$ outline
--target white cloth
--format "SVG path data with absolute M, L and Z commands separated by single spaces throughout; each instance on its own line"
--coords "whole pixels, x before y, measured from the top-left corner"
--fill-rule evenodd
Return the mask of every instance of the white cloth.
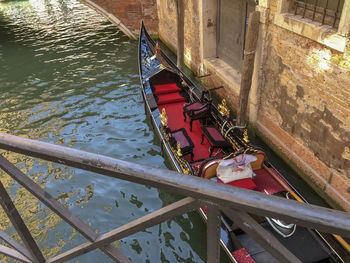
M 257 159 L 254 155 L 241 154 L 232 159 L 225 160 L 220 162 L 217 168 L 216 173 L 217 171 L 217 176 L 222 182 L 227 183 L 237 180 L 242 179 L 248 178 L 252 178 L 253 172 L 251 168 L 250 163 L 256 161 Z

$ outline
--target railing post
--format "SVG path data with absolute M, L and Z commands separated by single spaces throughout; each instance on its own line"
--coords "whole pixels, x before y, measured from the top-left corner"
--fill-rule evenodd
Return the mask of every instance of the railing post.
M 42 263 L 46 261 L 31 234 L 13 203 L 5 188 L 0 181 L 0 203 L 13 225 L 26 247 L 29 251 L 31 255 L 34 262 Z
M 219 208 L 213 205 L 208 205 L 207 208 L 207 263 L 218 263 L 220 260 L 220 223 L 221 225 L 220 218 L 220 213 Z

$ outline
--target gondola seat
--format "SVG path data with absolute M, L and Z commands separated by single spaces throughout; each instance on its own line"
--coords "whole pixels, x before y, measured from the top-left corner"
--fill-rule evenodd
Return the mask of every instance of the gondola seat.
M 183 110 L 184 121 L 186 121 L 186 116 L 187 114 L 190 119 L 190 131 L 192 131 L 192 122 L 195 120 L 206 120 L 209 116 L 210 111 L 211 109 L 212 99 L 208 99 L 204 97 L 206 93 L 207 95 L 208 91 L 203 91 L 201 97 L 200 102 L 198 102 L 188 103 L 184 105 Z
M 167 83 L 165 84 L 158 84 L 153 86 L 153 93 L 157 95 L 160 94 L 171 93 L 176 92 L 180 92 L 181 90 L 182 89 L 175 84 L 177 83 Z
M 173 93 L 168 93 L 155 95 L 156 97 L 157 105 L 162 105 L 179 102 L 185 101 L 185 98 L 178 92 L 171 92 Z
M 191 156 L 191 160 L 193 160 L 193 151 L 194 145 L 191 139 L 184 128 L 181 128 L 173 131 L 171 131 L 171 135 L 174 140 L 173 141 L 172 145 L 175 149 L 176 147 L 176 143 L 180 143 L 181 148 L 181 152 L 183 156 L 190 154 Z
M 222 136 L 222 135 L 217 129 L 215 126 L 211 126 L 203 125 L 201 128 L 203 132 L 201 140 L 201 144 L 202 144 L 204 140 L 204 136 L 206 137 L 210 145 L 210 152 L 209 157 L 211 156 L 215 148 L 225 148 L 227 149 L 233 146 Z

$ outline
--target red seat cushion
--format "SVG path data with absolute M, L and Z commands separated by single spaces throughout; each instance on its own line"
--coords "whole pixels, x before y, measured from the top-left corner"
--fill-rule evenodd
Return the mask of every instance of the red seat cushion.
M 233 186 L 247 189 L 251 189 L 251 190 L 256 188 L 256 184 L 254 182 L 251 178 L 248 178 L 244 179 L 236 180 L 225 184 Z M 217 178 L 220 183 L 224 183 L 218 178 Z
M 278 192 L 285 191 L 285 189 L 264 169 L 254 170 L 255 175 L 256 175 L 254 179 L 257 185 L 256 191 L 259 191 L 264 193 L 266 192 L 269 194 L 273 194 Z M 274 169 L 270 168 L 271 171 L 277 175 L 280 179 L 284 181 L 278 174 Z
M 232 254 L 238 263 L 256 263 L 256 261 L 252 258 L 251 257 L 245 249 L 246 248 L 241 248 L 241 249 L 234 251 Z
M 177 102 L 185 101 L 185 98 L 181 96 L 178 92 L 174 92 L 176 93 L 172 93 L 160 94 L 156 95 L 158 99 L 157 104 L 159 105 L 172 103 Z
M 218 147 L 230 147 L 231 145 L 222 135 L 216 127 L 212 126 L 205 126 L 205 125 L 201 127 L 201 128 L 204 134 L 207 138 L 210 144 L 210 145 Z
M 193 149 L 193 144 L 191 140 L 187 134 L 185 129 L 180 129 L 172 132 L 171 131 L 172 138 L 173 136 L 176 140 L 176 141 L 180 143 L 181 147 L 182 148 L 183 148 L 187 147 L 192 146 Z
M 194 110 L 201 109 L 197 111 L 194 112 L 197 114 L 202 112 L 203 111 L 207 110 L 207 106 L 203 108 L 204 104 L 197 102 L 190 104 L 185 104 L 184 107 L 185 112 L 187 110 Z M 202 109 L 200 108 L 203 107 Z
M 169 83 L 165 84 L 161 84 L 152 86 L 154 87 L 154 94 L 160 94 L 164 93 L 177 92 L 181 91 L 181 87 L 180 89 L 175 83 Z
M 205 127 L 206 130 L 210 136 L 215 142 L 224 141 L 225 141 L 225 139 L 218 130 L 214 127 Z

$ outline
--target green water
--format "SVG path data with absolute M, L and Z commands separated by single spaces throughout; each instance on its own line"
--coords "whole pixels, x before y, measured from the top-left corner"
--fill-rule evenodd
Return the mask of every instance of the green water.
M 12 134 L 75 148 L 135 162 L 166 168 L 159 144 L 146 117 L 139 82 L 137 59 L 137 41 L 130 40 L 101 16 L 74 0 L 26 0 L 22 1 L 0 1 L 0 106 L 1 112 L 0 131 Z M 107 177 L 12 153 L 3 153 L 7 158 L 86 223 L 99 233 L 104 233 L 162 207 L 176 200 L 175 196 L 159 190 Z M 190 213 L 121 240 L 115 245 L 134 262 L 203 262 L 205 255 L 205 226 L 196 213 Z M 10 192 L 27 225 L 46 256 L 50 257 L 83 243 L 85 239 L 5 174 L 1 173 L 1 181 Z M 93 251 L 79 258 L 79 262 L 112 262 L 109 258 L 99 251 Z M 18 239 L 10 222 L 2 210 L 0 228 Z

